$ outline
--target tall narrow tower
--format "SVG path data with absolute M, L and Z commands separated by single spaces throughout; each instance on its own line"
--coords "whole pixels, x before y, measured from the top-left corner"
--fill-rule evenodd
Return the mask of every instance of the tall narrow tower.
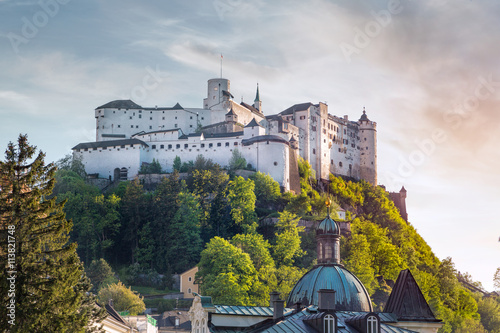
M 223 103 L 224 97 L 230 95 L 230 81 L 227 79 L 221 78 L 212 79 L 208 80 L 208 85 L 207 98 L 204 99 L 203 104 L 203 109 L 211 109 L 212 107 Z
M 261 112 L 262 112 L 262 103 L 260 99 L 259 90 L 259 86 L 257 82 L 257 88 L 256 95 L 253 106 L 255 108 Z
M 377 186 L 377 141 L 376 122 L 373 122 L 368 119 L 365 109 L 363 107 L 363 113 L 358 122 L 360 125 L 359 131 L 360 135 L 360 149 L 361 153 L 360 160 L 360 177 L 373 185 Z

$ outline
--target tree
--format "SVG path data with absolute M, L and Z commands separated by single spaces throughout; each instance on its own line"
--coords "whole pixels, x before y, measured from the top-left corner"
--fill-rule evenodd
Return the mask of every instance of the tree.
M 176 156 L 173 161 L 173 170 L 176 171 L 180 172 L 181 166 L 182 166 L 181 159 L 179 156 Z
M 296 257 L 303 256 L 304 252 L 301 248 L 301 239 L 298 233 L 304 230 L 304 227 L 298 227 L 298 222 L 299 218 L 294 214 L 286 211 L 279 213 L 279 219 L 276 225 L 278 231 L 276 234 L 276 243 L 274 247 L 274 256 L 277 267 L 283 266 L 292 266 Z
M 231 207 L 231 214 L 235 223 L 243 228 L 246 233 L 255 232 L 257 225 L 256 221 L 257 217 L 255 213 L 255 207 L 256 197 L 254 191 L 254 182 L 250 179 L 246 180 L 242 177 L 238 176 L 229 182 L 227 198 Z
M 234 149 L 231 157 L 228 164 L 228 169 L 232 171 L 240 169 L 245 169 L 247 165 L 247 163 L 245 159 L 241 153 L 238 149 Z
M 249 293 L 252 289 L 253 285 L 257 278 L 255 269 L 249 255 L 227 241 L 219 237 L 214 237 L 207 245 L 206 249 L 201 252 L 201 259 L 198 265 L 199 270 L 195 277 L 201 282 L 202 293 L 213 297 L 214 302 L 232 305 L 251 305 L 255 304 L 251 299 Z
M 29 145 L 26 135 L 20 135 L 16 145 L 12 142 L 8 144 L 5 160 L 0 162 L 0 242 L 9 246 L 0 248 L 0 289 L 6 291 L 1 293 L 0 327 L 7 328 L 12 332 L 84 332 L 90 322 L 99 322 L 103 317 L 103 312 L 96 308 L 92 295 L 87 293 L 90 289 L 90 285 L 76 252 L 76 244 L 68 242 L 72 223 L 66 219 L 63 210 L 64 203 L 58 203 L 55 197 L 49 198 L 54 187 L 56 167 L 51 163 L 46 165 L 44 161 L 45 154 L 39 151 L 35 158 L 36 147 Z M 7 312 L 6 304 L 15 304 L 15 310 Z
M 89 266 L 86 270 L 87 275 L 93 285 L 92 291 L 97 292 L 103 284 L 108 281 L 112 281 L 114 277 L 113 271 L 111 267 L 105 260 L 101 258 L 101 259 L 92 261 Z
M 182 272 L 194 266 L 199 260 L 202 247 L 202 241 L 200 235 L 200 224 L 201 209 L 196 197 L 188 191 L 184 183 L 183 189 L 179 194 L 179 208 L 175 214 L 170 228 L 169 255 L 169 261 L 173 272 Z M 182 253 L 182 257 L 178 255 Z
M 129 288 L 128 288 L 120 282 L 116 284 L 112 284 L 102 288 L 98 294 L 99 301 L 103 304 L 108 304 L 111 299 L 114 307 L 117 311 L 129 311 L 130 315 L 136 315 L 141 313 L 146 310 L 145 304 L 142 297 L 141 297 Z
M 249 178 L 253 180 L 255 185 L 254 191 L 258 202 L 260 202 L 266 205 L 275 201 L 280 198 L 281 195 L 279 183 L 274 180 L 269 174 L 265 174 L 260 172 L 257 172 L 252 175 Z

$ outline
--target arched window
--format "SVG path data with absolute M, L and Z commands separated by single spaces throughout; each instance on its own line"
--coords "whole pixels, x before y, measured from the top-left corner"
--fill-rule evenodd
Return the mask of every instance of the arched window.
M 205 321 L 206 320 L 202 319 L 202 333 L 203 333 L 207 332 L 205 330 Z
M 335 323 L 335 318 L 333 315 L 327 314 L 324 318 L 324 333 L 334 333 L 336 332 Z
M 200 323 L 197 319 L 195 326 L 196 330 L 196 333 L 200 333 Z
M 367 319 L 367 332 L 370 333 L 379 333 L 378 330 L 378 321 L 376 317 L 374 316 L 369 316 Z

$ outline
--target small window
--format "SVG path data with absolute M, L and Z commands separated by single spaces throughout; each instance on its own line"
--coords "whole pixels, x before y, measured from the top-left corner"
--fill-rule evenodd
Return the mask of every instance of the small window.
M 192 289 L 190 288 L 188 288 L 188 292 L 187 290 L 188 294 L 190 294 L 192 293 Z
M 313 154 L 316 154 L 316 151 L 314 147 L 313 150 Z
M 136 125 L 136 129 L 137 128 L 140 126 Z
M 162 120 L 165 120 L 165 117 L 162 117 Z
M 139 115 L 139 118 L 142 118 L 142 115 Z
M 168 149 L 172 149 L 172 145 L 170 143 L 168 146 Z
M 178 126 L 177 124 L 174 125 L 176 129 Z
M 130 116 L 129 119 L 132 119 L 132 116 Z
M 190 128 L 194 127 L 192 126 L 194 125 L 190 125 Z
M 339 163 L 339 167 L 342 167 L 343 165 L 341 161 Z
M 156 145 L 152 145 L 152 149 L 156 149 Z
M 186 150 L 188 148 L 188 144 L 185 144 L 184 147 Z
M 367 332 L 370 333 L 379 333 L 378 328 L 378 321 L 376 317 L 374 316 L 369 316 L 367 319 Z
M 238 142 L 234 142 L 234 146 L 238 146 Z M 268 141 L 268 143 L 269 143 L 269 142 Z
M 190 119 L 193 119 L 192 115 L 191 117 L 190 115 Z
M 152 120 L 152 117 L 150 117 L 150 120 Z
M 205 144 L 203 142 L 201 145 L 201 148 L 204 148 L 205 146 Z
M 209 143 L 209 148 L 212 148 L 213 146 L 213 144 L 211 143 Z
M 125 148 L 125 145 L 121 145 L 121 148 Z
M 188 281 L 191 282 L 192 281 L 192 277 L 188 277 Z
M 139 110 L 139 113 L 142 113 L 142 110 Z
M 164 145 L 160 145 L 160 149 L 164 149 Z
M 278 162 L 275 161 L 274 164 L 276 167 L 278 164 Z
M 335 333 L 336 331 L 335 322 L 335 318 L 333 315 L 329 314 L 327 314 L 324 318 L 324 328 L 323 332 L 328 333 Z
M 221 143 L 219 143 L 221 142 L 217 143 L 217 147 L 221 147 Z
M 152 126 L 149 126 L 149 129 L 152 129 Z
M 229 142 L 226 142 L 225 145 L 227 147 L 231 146 L 230 145 Z
M 176 149 L 179 149 L 180 148 L 180 144 L 176 144 Z
M 131 124 L 131 128 L 134 128 L 133 124 L 132 126 Z

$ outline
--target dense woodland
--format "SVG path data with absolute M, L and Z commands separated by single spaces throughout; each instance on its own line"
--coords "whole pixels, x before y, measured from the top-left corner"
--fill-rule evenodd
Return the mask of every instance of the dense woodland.
M 268 176 L 258 172 L 246 180 L 234 174 L 234 170 L 246 165 L 239 156 L 233 156 L 228 171 L 200 156 L 195 161 L 185 162 L 177 161 L 176 169 L 187 172 L 185 179 L 180 181 L 178 171 L 168 175 L 152 190 L 146 191 L 139 181 L 122 182 L 103 193 L 98 189 L 86 183 L 82 164 L 68 157 L 58 162 L 54 195 L 61 201 L 65 201 L 64 210 L 67 218 L 73 221 L 70 239 L 78 244 L 77 252 L 87 268 L 93 260 L 105 259 L 117 271 L 125 271 L 130 279 L 126 284 L 153 283 L 167 287 L 171 284 L 170 276 L 199 264 L 198 279 L 201 283 L 203 294 L 212 296 L 217 303 L 246 305 L 268 305 L 268 292 L 278 290 L 284 300 L 296 281 L 315 264 L 316 246 L 314 230 L 308 232 L 297 226 L 298 219 L 321 220 L 326 216 L 326 202 L 329 197 L 334 201 L 333 208 L 342 207 L 348 211 L 348 219 L 352 220 L 350 237 L 340 239 L 342 263 L 362 281 L 370 294 L 376 310 L 381 312 L 391 291 L 391 286 L 402 269 L 410 269 L 435 314 L 446 323 L 439 332 L 500 332 L 500 299 L 494 297 L 484 298 L 465 289 L 459 281 L 451 257 L 440 261 L 412 225 L 403 220 L 385 190 L 362 181 L 356 182 L 332 176 L 327 190 L 319 190 L 312 170 L 307 161 L 300 160 L 301 194 L 281 193 L 278 183 Z M 144 173 L 162 171 L 152 164 L 151 170 L 143 169 Z M 272 216 L 279 219 L 275 224 L 266 223 Z

